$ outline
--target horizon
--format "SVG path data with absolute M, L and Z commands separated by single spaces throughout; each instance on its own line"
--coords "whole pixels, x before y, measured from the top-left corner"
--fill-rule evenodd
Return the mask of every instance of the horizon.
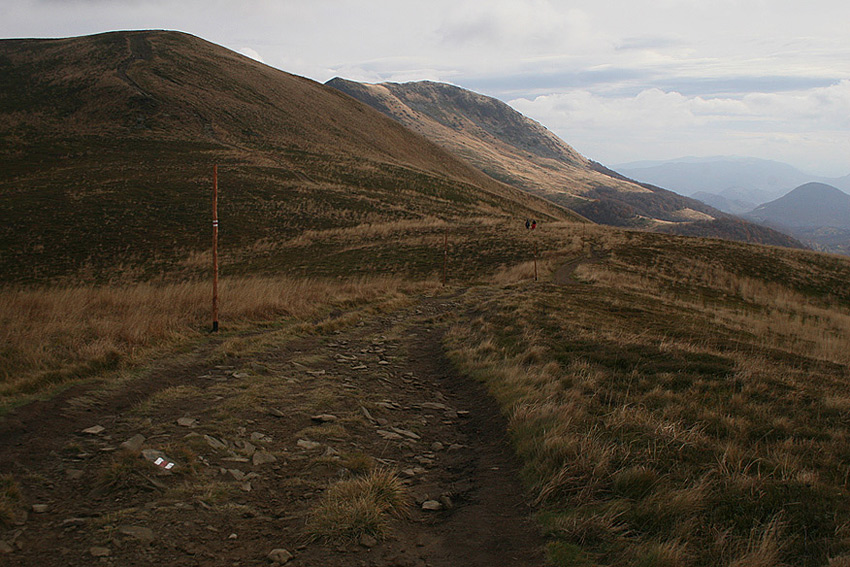
M 308 4 L 272 3 L 250 0 L 238 9 L 221 2 L 186 1 L 175 7 L 162 0 L 79 0 L 68 4 L 54 0 L 1 1 L 0 38 L 50 38 L 83 36 L 115 30 L 157 29 L 182 30 L 277 68 L 324 83 L 335 76 L 368 83 L 430 80 L 452 84 L 499 99 L 540 123 L 588 158 L 610 165 L 638 161 L 667 161 L 687 156 L 737 155 L 782 162 L 819 177 L 835 178 L 850 175 L 850 41 L 843 28 L 850 6 L 833 0 L 817 0 L 802 10 L 787 0 L 754 6 L 731 0 L 710 4 L 687 0 L 667 0 L 663 3 L 577 0 L 566 7 L 550 0 L 437 2 L 425 6 L 373 0 L 367 3 L 339 0 Z M 826 21 L 818 14 L 832 14 Z

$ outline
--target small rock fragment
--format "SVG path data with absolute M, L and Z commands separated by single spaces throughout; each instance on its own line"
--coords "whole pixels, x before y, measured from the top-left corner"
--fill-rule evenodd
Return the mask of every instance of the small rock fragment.
M 138 452 L 141 448 L 146 438 L 140 434 L 136 434 L 129 439 L 121 443 L 120 448 L 127 451 L 134 453 Z
M 35 513 L 45 513 L 49 510 L 49 506 L 45 504 L 33 504 L 32 507 L 32 511 Z
M 88 434 L 94 435 L 98 435 L 104 431 L 105 431 L 105 427 L 98 425 L 94 425 L 96 426 L 93 426 L 83 430 L 82 432 Z
M 98 546 L 94 546 L 89 549 L 89 553 L 94 557 L 107 557 L 111 555 L 111 551 L 109 548 Z
M 76 480 L 82 478 L 84 471 L 77 469 L 66 469 L 65 472 L 66 477 L 70 480 Z
M 309 440 L 303 439 L 299 439 L 297 442 L 297 446 L 304 449 L 308 450 L 312 450 L 321 447 L 321 443 L 315 442 Z
M 421 438 L 419 435 L 409 430 L 404 429 L 395 427 L 391 427 L 392 431 L 400 435 L 416 440 L 420 440 Z
M 204 439 L 205 439 L 209 446 L 215 449 L 223 450 L 227 448 L 226 444 L 216 438 L 209 435 L 204 435 Z
M 119 526 L 118 531 L 122 534 L 133 538 L 143 542 L 144 543 L 150 543 L 154 541 L 155 537 L 154 533 L 150 528 L 139 526 L 123 525 L 125 526 Z
M 188 427 L 195 427 L 199 421 L 195 418 L 187 417 L 178 418 L 177 423 L 179 426 Z
M 334 422 L 338 420 L 337 416 L 330 414 L 321 414 L 310 417 L 312 420 L 321 423 L 325 423 Z
M 283 548 L 279 548 L 271 551 L 267 556 L 268 560 L 276 564 L 284 564 L 291 560 L 293 556 L 290 552 Z
M 400 440 L 404 438 L 398 433 L 378 429 L 380 430 L 376 430 L 376 433 L 383 438 L 387 440 Z
M 267 408 L 267 413 L 272 416 L 281 418 L 286 417 L 286 414 L 280 410 L 279 409 L 270 407 L 271 408 Z
M 364 416 L 368 420 L 373 423 L 376 422 L 375 418 L 373 417 L 367 408 L 361 405 L 361 409 Z
M 372 548 L 376 546 L 378 542 L 376 538 L 368 534 L 365 533 L 360 536 L 359 543 L 362 546 L 366 548 Z
M 443 506 L 439 501 L 433 500 L 426 500 L 422 505 L 422 510 L 431 511 L 438 511 L 442 510 Z
M 239 452 L 247 456 L 248 457 L 252 457 L 256 452 L 256 447 L 252 443 L 241 440 L 237 440 L 235 444 Z
M 264 451 L 258 451 L 253 454 L 252 460 L 254 466 L 258 466 L 262 465 L 276 462 L 277 458 L 272 454 L 268 452 Z

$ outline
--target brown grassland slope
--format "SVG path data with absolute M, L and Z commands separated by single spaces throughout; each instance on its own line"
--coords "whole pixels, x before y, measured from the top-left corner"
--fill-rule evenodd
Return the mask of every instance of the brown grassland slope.
M 483 493 L 435 489 L 428 478 L 456 487 L 478 477 L 443 477 L 451 471 L 489 470 L 414 452 L 390 453 L 367 441 L 371 434 L 360 408 L 436 443 L 454 435 L 426 426 L 399 401 L 411 378 L 373 359 L 391 343 L 446 328 L 445 348 L 456 369 L 452 389 L 469 376 L 483 383 L 502 408 L 528 496 L 545 536 L 551 565 L 844 565 L 850 555 L 847 459 L 850 437 L 847 342 L 850 337 L 850 261 L 816 253 L 567 223 L 547 223 L 535 231 L 485 224 L 449 229 L 449 288 L 433 278 L 387 276 L 411 260 L 410 250 L 372 232 L 345 234 L 348 243 L 379 242 L 361 265 L 373 278 L 350 281 L 346 266 L 326 263 L 324 278 L 226 278 L 224 342 L 211 342 L 205 332 L 209 296 L 198 283 L 3 291 L 4 368 L 2 398 L 10 424 L 27 414 L 27 402 L 86 384 L 92 393 L 71 399 L 58 416 L 81 415 L 83 423 L 108 422 L 121 440 L 141 431 L 151 447 L 177 455 L 194 472 L 147 482 L 144 466 L 135 460 L 114 461 L 70 430 L 61 462 L 75 471 L 83 464 L 94 471 L 84 513 L 98 515 L 83 523 L 75 496 L 57 506 L 51 523 L 24 523 L 22 558 L 41 558 L 29 537 L 52 537 L 70 521 L 78 522 L 65 564 L 83 564 L 88 546 L 107 546 L 128 564 L 142 564 L 158 551 L 197 555 L 197 547 L 170 549 L 163 540 L 186 521 L 255 534 L 249 542 L 227 547 L 207 531 L 180 530 L 202 540 L 217 557 L 262 563 L 273 542 L 282 542 L 308 563 L 351 564 L 352 553 L 367 553 L 377 565 L 394 565 L 400 549 L 415 550 L 422 561 L 449 566 L 466 555 L 438 561 L 430 529 L 461 533 L 453 518 L 469 528 L 493 521 L 473 507 Z M 274 417 L 276 442 L 262 445 L 287 464 L 252 481 L 255 490 L 279 490 L 273 498 L 241 492 L 229 464 L 195 437 L 184 437 L 162 420 L 202 415 L 202 433 L 234 441 L 237 461 L 240 433 L 270 403 L 286 406 L 294 421 Z M 439 517 L 394 515 L 383 503 L 366 524 L 358 495 L 378 490 L 362 486 L 332 488 L 339 478 L 356 478 L 382 464 L 414 475 L 401 485 L 413 501 L 442 490 L 459 507 Z M 65 492 L 64 471 L 30 463 L 30 474 L 0 458 L 10 491 L 3 503 L 12 518 L 19 508 Z M 156 527 L 157 544 L 140 548 L 112 529 L 126 525 Z M 105 399 L 132 385 L 131 412 L 116 419 Z M 140 390 L 162 365 L 171 368 L 167 389 Z M 321 441 L 340 453 L 299 453 L 295 440 Z M 407 227 L 408 235 L 440 252 L 442 231 L 419 233 Z M 328 412 L 346 416 L 331 426 L 309 427 L 309 415 Z M 426 322 L 416 318 L 433 300 L 451 305 Z M 413 405 L 445 399 L 414 389 Z M 378 547 L 349 546 L 365 533 L 374 534 Z M 255 527 L 279 513 L 280 532 Z M 403 349 L 384 361 L 397 365 L 408 359 Z M 188 351 L 205 357 L 193 363 L 180 362 Z M 151 500 L 160 520 L 153 521 L 143 503 Z M 465 437 L 472 456 L 481 437 Z M 357 390 L 340 368 L 359 375 Z M 479 549 L 468 543 L 441 552 Z M 20 530 L 10 518 L 5 538 Z M 533 281 L 535 247 L 540 281 Z M 27 462 L 52 463 L 28 453 Z
M 803 246 L 792 238 L 773 230 L 746 222 L 712 208 L 700 202 L 657 187 L 632 181 L 582 156 L 573 148 L 538 123 L 524 116 L 499 100 L 451 85 L 427 81 L 404 83 L 365 84 L 336 78 L 326 83 L 368 104 L 461 157 L 493 178 L 567 207 L 595 222 L 608 225 L 645 228 L 670 232 L 722 237 L 734 240 L 798 247 Z
M 222 246 L 236 249 L 259 241 L 292 238 L 305 229 L 347 228 L 367 223 L 465 218 L 494 213 L 562 220 L 572 214 L 496 182 L 370 108 L 320 84 L 272 68 L 192 36 L 174 32 L 120 32 L 60 40 L 1 40 L 0 50 L 0 280 L 21 282 L 79 275 L 79 265 L 87 265 L 92 281 L 103 281 L 132 269 L 148 279 L 178 269 L 182 260 L 207 247 L 210 237 L 211 165 L 220 164 Z

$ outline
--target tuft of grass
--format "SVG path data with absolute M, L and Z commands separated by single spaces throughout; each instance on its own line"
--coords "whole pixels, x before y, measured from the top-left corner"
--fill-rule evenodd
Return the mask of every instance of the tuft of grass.
M 23 500 L 20 488 L 18 484 L 14 479 L 12 475 L 9 474 L 0 476 L 0 527 L 5 528 L 10 528 L 13 524 L 22 510 L 23 504 Z
M 583 551 L 582 548 L 576 545 L 559 541 L 555 541 L 548 544 L 546 550 L 546 556 L 547 564 L 557 567 L 591 567 L 597 564 L 592 558 Z
M 352 479 L 340 481 L 330 487 L 323 497 L 321 502 L 313 511 L 306 527 L 309 538 L 331 542 L 353 541 L 365 534 L 381 539 L 385 536 L 389 527 L 389 518 L 393 516 L 401 517 L 407 515 L 408 505 L 406 490 L 397 474 L 385 468 L 375 468 L 365 475 Z

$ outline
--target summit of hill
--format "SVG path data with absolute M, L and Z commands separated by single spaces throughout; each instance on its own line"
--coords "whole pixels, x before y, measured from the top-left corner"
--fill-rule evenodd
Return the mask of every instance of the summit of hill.
M 837 188 L 827 184 L 814 182 L 801 185 L 780 198 L 755 208 L 747 216 L 758 221 L 793 227 L 823 227 L 850 228 L 850 196 Z
M 222 243 L 233 250 L 294 237 L 306 230 L 344 229 L 367 223 L 437 219 L 458 221 L 489 214 L 576 220 L 578 216 L 492 179 L 438 146 L 337 90 L 273 68 L 192 35 L 169 31 L 132 31 L 64 39 L 0 40 L 0 271 L 5 281 L 37 281 L 47 277 L 63 277 L 83 267 L 100 279 L 118 265 L 141 266 L 150 277 L 209 247 L 212 164 L 220 165 Z M 264 264 L 231 269 L 278 269 L 284 259 L 266 254 Z

